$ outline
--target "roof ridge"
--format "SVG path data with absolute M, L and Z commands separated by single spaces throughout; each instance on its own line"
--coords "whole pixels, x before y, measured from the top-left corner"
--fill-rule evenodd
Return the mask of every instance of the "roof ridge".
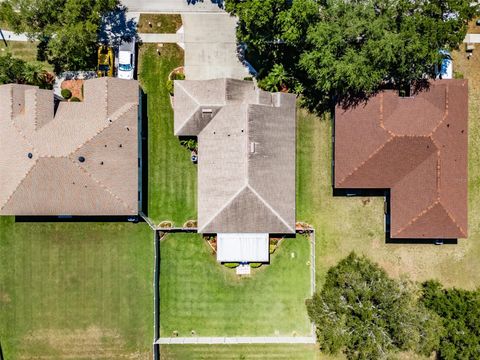
M 448 84 L 445 88 L 445 93 L 446 91 L 445 98 L 445 109 L 444 114 L 442 118 L 439 122 L 428 135 L 429 136 L 433 139 L 433 135 L 437 130 L 443 123 L 446 119 L 447 118 L 449 113 L 448 109 L 449 105 L 448 103 L 449 97 L 449 87 Z
M 248 187 L 248 183 L 247 183 L 242 187 L 219 209 L 205 224 L 205 225 L 198 229 L 198 233 L 202 233 L 203 229 L 209 225 L 216 217 L 226 209 L 226 207 L 230 205 L 237 196 L 241 193 Z
M 440 202 L 439 201 L 438 196 L 437 198 L 433 203 L 429 205 L 424 209 L 417 215 L 411 219 L 408 223 L 398 230 L 394 235 L 395 236 L 396 236 L 412 225 L 414 223 L 422 216 L 424 215 L 436 205 Z
M 25 180 L 31 172 L 36 166 L 38 162 L 39 158 L 35 159 L 35 162 L 29 169 L 26 173 L 25 176 L 22 177 L 20 181 L 12 192 L 7 198 L 6 200 L 0 208 L 0 210 L 3 210 L 5 206 L 6 206 L 13 196 L 18 190 L 21 185 Z
M 295 232 L 295 229 L 292 229 L 291 227 L 269 203 L 251 186 L 249 185 L 251 184 L 247 183 L 247 187 L 257 196 L 272 213 L 287 227 L 290 231 Z
M 175 82 L 181 87 L 185 94 L 187 94 L 189 98 L 191 98 L 197 105 L 193 112 L 188 116 L 187 120 L 184 121 L 179 130 L 179 131 L 183 129 L 186 125 L 188 123 L 189 123 L 193 116 L 199 109 L 201 105 L 193 95 L 188 91 L 187 91 L 183 85 L 181 85 L 182 82 L 180 81 Z M 175 101 L 175 99 L 172 100 Z
M 361 163 L 357 166 L 349 173 L 345 176 L 338 182 L 338 186 L 342 186 L 341 185 L 347 178 L 351 176 L 370 160 L 374 156 L 380 152 L 386 145 L 387 144 L 397 137 L 398 136 L 395 136 L 391 137 L 385 142 L 381 145 L 372 153 Z
M 134 209 L 130 208 L 126 202 L 122 199 L 119 197 L 104 184 L 98 180 L 88 171 L 84 168 L 67 157 L 64 157 L 67 159 L 73 164 L 81 171 L 83 172 L 102 188 L 113 197 L 124 205 L 126 209 L 130 210 L 135 211 Z
M 457 227 L 464 236 L 468 236 L 467 235 L 466 231 L 459 225 L 451 214 L 446 207 L 445 207 L 439 197 L 438 201 L 441 206 L 446 213 L 448 217 L 452 220 L 453 224 Z
M 112 116 L 108 117 L 111 121 L 106 123 L 103 127 L 99 128 L 94 135 L 88 138 L 82 143 L 75 148 L 66 155 L 67 158 L 79 150 L 102 133 L 111 126 L 119 119 L 129 111 L 138 104 L 132 103 L 126 103 L 113 113 Z M 59 156 L 62 157 L 64 156 Z
M 397 134 L 396 134 L 389 129 L 386 128 L 384 124 L 384 112 L 383 114 L 384 108 L 384 94 L 382 91 L 380 94 L 380 117 L 379 119 L 380 123 L 379 123 L 381 128 L 387 132 L 393 137 L 397 136 Z

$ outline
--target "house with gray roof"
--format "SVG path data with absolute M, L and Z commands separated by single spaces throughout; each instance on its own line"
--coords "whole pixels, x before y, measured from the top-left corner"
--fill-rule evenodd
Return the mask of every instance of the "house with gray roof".
M 293 94 L 265 92 L 255 87 L 253 82 L 230 79 L 217 79 L 202 81 L 174 81 L 174 131 L 177 136 L 196 136 L 198 140 L 198 233 L 233 234 L 286 234 L 295 233 L 295 130 L 296 98 Z
M 101 78 L 84 81 L 84 102 L 60 102 L 55 110 L 53 92 L 32 86 L 12 84 L 0 86 L 0 215 L 47 216 L 70 215 L 75 216 L 112 215 L 137 215 L 139 210 L 138 199 L 139 184 L 138 167 L 138 116 L 139 88 L 137 82 L 110 78 Z

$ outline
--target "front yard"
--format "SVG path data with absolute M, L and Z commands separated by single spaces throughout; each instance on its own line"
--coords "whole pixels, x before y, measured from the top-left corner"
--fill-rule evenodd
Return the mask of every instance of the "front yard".
M 151 359 L 151 341 L 153 337 L 152 324 L 153 234 L 146 224 L 114 223 L 15 223 L 12 217 L 0 217 L 0 336 L 4 359 Z
M 161 243 L 160 304 L 161 337 L 171 337 L 174 331 L 178 331 L 178 336 L 297 336 L 308 336 L 311 330 L 304 303 L 305 299 L 310 296 L 310 242 L 305 236 L 285 239 L 272 256 L 270 265 L 255 270 L 251 278 L 239 278 L 233 269 L 229 269 L 217 263 L 212 251 L 199 234 L 169 234 Z

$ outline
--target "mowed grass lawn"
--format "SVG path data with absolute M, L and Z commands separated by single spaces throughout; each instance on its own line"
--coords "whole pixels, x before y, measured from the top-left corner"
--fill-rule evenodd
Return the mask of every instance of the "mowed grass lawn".
M 315 345 L 289 345 L 276 344 L 272 345 L 171 345 L 161 346 L 161 360 L 210 360 L 236 360 L 243 359 L 248 360 L 252 359 L 263 360 L 295 360 L 338 359 L 333 357 L 320 356 L 318 351 Z
M 152 290 L 153 268 L 153 235 L 147 224 L 113 223 L 107 224 L 95 223 L 15 223 L 12 217 L 0 217 L 0 337 L 4 359 L 151 359 L 151 344 L 153 337 Z
M 45 62 L 41 62 L 37 61 L 37 48 L 38 42 L 32 41 L 23 42 L 21 41 L 7 41 L 8 46 L 5 46 L 4 42 L 0 40 L 0 55 L 4 55 L 7 53 L 11 53 L 13 57 L 21 59 L 28 62 L 36 62 L 42 65 L 45 70 L 49 71 L 53 71 L 53 66 Z
M 469 239 L 459 239 L 458 245 L 386 244 L 384 230 L 383 197 L 332 197 L 331 168 L 332 154 L 331 133 L 332 125 L 330 119 L 321 119 L 302 110 L 298 111 L 297 128 L 297 220 L 308 222 L 316 227 L 316 255 L 317 285 L 321 286 L 327 270 L 352 251 L 365 255 L 385 268 L 389 274 L 397 277 L 406 274 L 415 280 L 438 279 L 445 285 L 470 289 L 480 286 L 480 121 L 479 103 L 480 99 L 480 58 L 476 55 L 468 62 L 464 53 L 455 53 L 454 57 L 455 69 L 463 73 L 469 80 L 469 101 L 470 105 L 469 132 Z
M 305 299 L 310 296 L 310 242 L 304 235 L 286 239 L 271 257 L 271 264 L 255 270 L 250 278 L 241 278 L 236 275 L 234 269 L 229 269 L 217 263 L 211 249 L 201 236 L 196 234 L 177 234 L 168 234 L 161 244 L 160 312 L 161 334 L 162 338 L 172 336 L 173 331 L 178 331 L 179 336 L 192 336 L 191 330 L 195 331 L 195 336 L 276 336 L 309 335 L 311 330 L 305 306 Z
M 196 219 L 197 171 L 196 166 L 190 161 L 190 153 L 180 143 L 178 137 L 174 136 L 173 129 L 173 112 L 168 91 L 166 85 L 168 75 L 174 68 L 183 65 L 183 50 L 174 44 L 164 44 L 162 48 L 154 44 L 143 44 L 140 49 L 140 55 L 139 80 L 144 91 L 147 95 L 148 119 L 148 175 L 149 179 L 148 190 L 148 214 L 157 224 L 163 221 L 172 221 L 175 226 L 182 226 L 187 220 Z M 155 50 L 160 50 L 160 56 Z

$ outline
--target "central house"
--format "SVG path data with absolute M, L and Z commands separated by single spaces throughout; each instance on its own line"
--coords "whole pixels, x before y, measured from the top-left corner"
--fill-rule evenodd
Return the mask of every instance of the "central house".
M 268 262 L 268 234 L 295 234 L 295 128 L 296 96 L 291 94 L 265 92 L 255 87 L 253 82 L 230 79 L 216 79 L 204 81 L 174 81 L 174 108 L 175 112 L 174 131 L 177 136 L 194 136 L 198 138 L 198 233 L 217 234 L 217 260 L 224 262 L 231 261 L 247 262 L 252 261 Z

